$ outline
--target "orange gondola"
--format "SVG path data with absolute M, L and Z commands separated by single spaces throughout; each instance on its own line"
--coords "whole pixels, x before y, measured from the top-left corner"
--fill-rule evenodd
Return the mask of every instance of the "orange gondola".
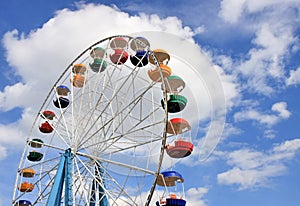
M 84 75 L 87 69 L 85 65 L 83 64 L 75 64 L 72 68 L 72 72 L 75 74 L 79 74 Z
M 153 51 L 153 55 L 151 53 L 149 56 L 149 61 L 150 63 L 155 65 L 156 64 L 156 60 L 159 64 L 163 64 L 167 65 L 170 59 L 170 56 L 167 51 L 166 51 L 162 49 L 156 49 Z M 153 56 L 154 54 L 155 59 L 155 61 L 153 57 Z
M 172 69 L 166 65 L 162 64 L 160 64 L 160 69 L 158 68 L 153 69 L 155 70 L 148 70 L 148 74 L 151 80 L 157 82 L 161 82 L 163 77 L 164 78 L 170 76 L 172 72 Z
M 30 192 L 34 189 L 34 185 L 32 183 L 24 182 L 22 183 L 21 183 L 19 187 L 18 186 L 19 191 L 24 192 Z
M 20 175 L 27 178 L 31 178 L 34 177 L 35 173 L 35 170 L 31 168 L 25 168 L 20 171 Z
M 86 82 L 86 77 L 85 79 L 84 75 L 87 69 L 85 65 L 83 64 L 76 64 L 72 67 L 72 71 L 74 74 L 73 79 L 71 81 L 74 87 L 82 88 Z
M 85 77 L 84 76 L 80 74 L 75 74 L 77 75 L 74 75 L 72 82 L 73 86 L 75 87 L 82 88 L 84 85 L 86 81 Z

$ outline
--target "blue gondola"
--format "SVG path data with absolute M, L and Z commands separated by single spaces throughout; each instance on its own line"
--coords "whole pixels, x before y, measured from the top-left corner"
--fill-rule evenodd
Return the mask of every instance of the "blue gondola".
M 26 200 L 20 200 L 13 205 L 15 206 L 32 206 L 32 203 L 30 201 Z
M 142 67 L 147 65 L 148 63 L 148 55 L 146 51 L 142 50 L 138 50 L 134 56 L 130 56 L 130 60 L 133 65 L 138 67 Z

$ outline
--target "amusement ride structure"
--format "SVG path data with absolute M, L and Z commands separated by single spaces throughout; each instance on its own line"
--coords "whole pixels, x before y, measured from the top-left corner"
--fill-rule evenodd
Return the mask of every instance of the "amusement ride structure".
M 188 120 L 182 118 L 181 114 L 187 106 L 188 99 L 182 93 L 186 85 L 182 78 L 173 73 L 171 66 L 172 59 L 170 54 L 162 48 L 151 50 L 150 44 L 146 38 L 121 35 L 106 38 L 93 44 L 74 59 L 54 84 L 42 105 L 34 121 L 23 152 L 16 177 L 15 186 L 12 202 L 12 206 L 28 206 L 39 205 L 56 206 L 60 205 L 71 206 L 122 206 L 133 205 L 182 206 L 186 205 L 183 186 L 184 178 L 179 172 L 171 169 L 164 170 L 163 161 L 166 155 L 171 159 L 177 159 L 185 158 L 193 152 L 193 146 L 190 133 L 191 127 Z M 154 195 L 157 190 L 161 191 L 158 198 Z

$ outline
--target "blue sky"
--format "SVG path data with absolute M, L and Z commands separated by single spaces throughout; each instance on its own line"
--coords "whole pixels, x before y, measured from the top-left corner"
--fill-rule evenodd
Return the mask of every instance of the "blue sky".
M 183 38 L 193 39 L 210 62 L 211 68 L 218 73 L 223 86 L 226 102 L 226 123 L 219 143 L 214 151 L 206 161 L 197 161 L 197 156 L 176 166 L 186 178 L 185 185 L 188 206 L 252 205 L 295 206 L 300 204 L 300 129 L 298 125 L 300 118 L 299 99 L 300 69 L 300 43 L 299 38 L 300 4 L 299 0 L 246 0 L 242 1 L 226 0 L 201 1 L 197 0 L 185 1 L 123 1 L 50 1 L 34 0 L 30 1 L 20 0 L 0 1 L 0 33 L 1 37 L 0 58 L 0 144 L 0 189 L 0 205 L 10 205 L 15 176 L 21 153 L 25 143 L 25 137 L 32 123 L 32 116 L 45 96 L 42 91 L 47 91 L 60 74 L 58 70 L 46 66 L 51 63 L 64 68 L 80 51 L 99 39 L 92 32 L 100 32 L 99 36 L 126 33 L 141 32 L 152 29 L 176 34 Z M 53 48 L 63 42 L 64 55 L 58 56 Z M 96 21 L 90 18 L 101 13 L 108 15 Z M 92 23 L 86 33 L 79 31 L 85 24 Z M 38 55 L 41 49 L 45 49 L 47 56 Z M 80 43 L 72 48 L 68 47 L 79 39 Z M 133 18 L 146 24 L 135 24 Z M 50 79 L 40 76 L 45 74 L 44 67 Z M 52 60 L 56 58 L 58 62 L 48 62 L 47 57 Z M 69 33 L 78 28 L 77 34 Z

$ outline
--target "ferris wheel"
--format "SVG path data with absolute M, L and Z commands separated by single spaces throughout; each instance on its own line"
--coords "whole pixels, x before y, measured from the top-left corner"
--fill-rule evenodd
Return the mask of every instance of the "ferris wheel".
M 170 158 L 179 159 L 189 156 L 193 150 L 193 145 L 190 139 L 185 139 L 183 134 L 191 129 L 188 121 L 176 115 L 183 111 L 187 104 L 187 98 L 179 93 L 186 87 L 183 79 L 173 74 L 168 64 L 170 57 L 167 51 L 160 49 L 150 50 L 150 44 L 146 38 L 120 35 L 106 38 L 92 45 L 75 58 L 58 79 L 48 94 L 35 119 L 25 145 L 16 177 L 12 205 L 17 206 L 45 205 L 49 206 L 64 205 L 110 206 L 115 205 L 149 205 L 157 185 L 161 187 L 174 186 L 175 182 L 183 182 L 183 177 L 175 171 L 161 171 L 165 154 Z M 173 195 L 165 201 L 157 204 L 170 206 L 175 205 L 185 205 L 185 201 L 181 197 L 177 202 Z

